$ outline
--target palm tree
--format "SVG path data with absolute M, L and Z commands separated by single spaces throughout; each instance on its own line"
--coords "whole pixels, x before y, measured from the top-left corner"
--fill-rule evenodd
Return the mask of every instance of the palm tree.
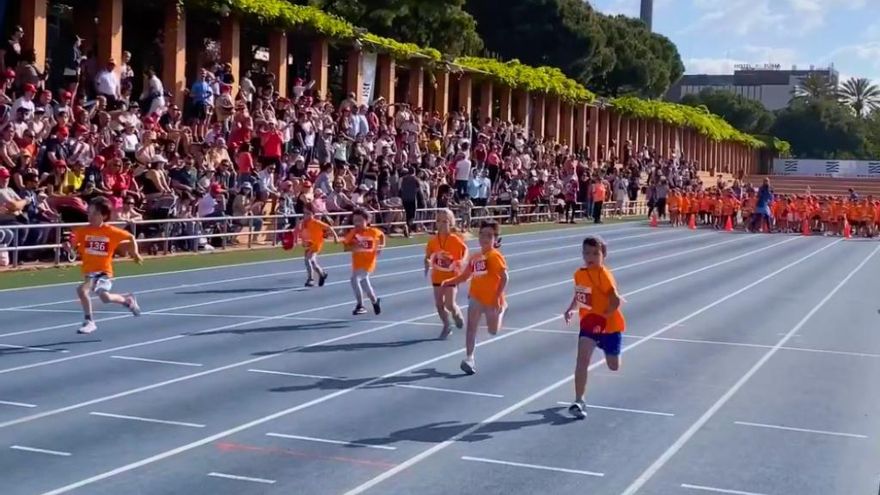
M 836 99 L 838 95 L 836 88 L 829 78 L 819 74 L 813 73 L 805 77 L 794 89 L 794 99 L 801 100 L 811 101 L 827 99 Z
M 850 78 L 842 84 L 839 91 L 842 102 L 850 106 L 858 117 L 863 117 L 868 113 L 880 107 L 880 88 L 869 80 L 865 78 Z

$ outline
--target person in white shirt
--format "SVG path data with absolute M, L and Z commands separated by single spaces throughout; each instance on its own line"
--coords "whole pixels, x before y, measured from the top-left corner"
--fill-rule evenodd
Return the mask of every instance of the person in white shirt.
M 35 111 L 34 98 L 36 94 L 36 87 L 30 83 L 24 86 L 24 94 L 14 102 L 11 112 L 13 116 L 17 115 L 20 109 L 26 109 L 27 113 L 25 117 L 26 121 L 32 119 Z
M 95 87 L 97 94 L 105 97 L 107 101 L 109 110 L 115 110 L 117 101 L 121 95 L 121 85 L 119 77 L 116 71 L 116 65 L 114 60 L 110 59 L 105 67 L 96 75 L 95 82 Z
M 150 67 L 145 72 L 145 82 L 143 91 L 140 98 L 144 105 L 149 107 L 147 109 L 147 114 L 163 115 L 167 104 L 164 94 L 165 92 L 163 83 L 157 76 L 154 68 Z
M 469 143 L 466 142 L 462 144 L 462 150 L 457 156 L 457 160 L 455 163 L 455 182 L 456 196 L 460 199 L 466 197 L 468 194 L 468 187 L 471 176 L 472 168 L 472 163 L 469 157 Z

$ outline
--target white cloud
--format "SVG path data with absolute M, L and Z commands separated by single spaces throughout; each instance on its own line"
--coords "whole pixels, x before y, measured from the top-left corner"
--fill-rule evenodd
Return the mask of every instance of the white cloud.
M 714 75 L 733 74 L 735 65 L 748 63 L 747 62 L 730 58 L 690 58 L 684 61 L 687 74 L 709 74 Z

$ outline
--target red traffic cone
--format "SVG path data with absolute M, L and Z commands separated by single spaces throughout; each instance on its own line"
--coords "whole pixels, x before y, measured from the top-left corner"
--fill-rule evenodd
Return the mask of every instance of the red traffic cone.
M 852 237 L 852 231 L 850 223 L 845 219 L 844 218 L 844 222 L 843 233 L 844 239 L 851 239 Z
M 658 227 L 658 223 L 657 214 L 653 212 L 650 221 L 650 227 Z
M 811 234 L 811 230 L 809 224 L 809 220 L 805 218 L 802 223 L 802 235 L 805 236 L 810 236 Z
M 695 215 L 689 215 L 689 219 L 688 228 L 692 230 L 696 230 L 696 224 Z
M 734 230 L 732 220 L 730 216 L 727 216 L 726 222 L 725 223 L 724 230 L 727 232 L 731 232 Z

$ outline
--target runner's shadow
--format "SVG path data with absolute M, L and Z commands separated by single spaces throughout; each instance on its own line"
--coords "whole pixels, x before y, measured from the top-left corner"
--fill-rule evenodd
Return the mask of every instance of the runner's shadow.
M 433 422 L 423 426 L 395 431 L 387 437 L 360 439 L 353 442 L 375 445 L 387 445 L 400 442 L 439 443 L 444 442 L 464 433 L 478 424 L 476 423 L 461 423 L 456 421 Z M 471 443 L 484 441 L 493 438 L 492 434 L 519 430 L 525 428 L 539 426 L 560 426 L 569 424 L 577 420 L 564 416 L 560 413 L 564 408 L 554 407 L 527 413 L 541 417 L 535 419 L 516 421 L 499 421 L 486 424 L 476 430 L 456 439 L 456 441 Z
M 325 345 L 313 346 L 304 348 L 298 352 L 311 353 L 336 352 L 342 351 L 346 352 L 367 350 L 380 349 L 393 349 L 407 347 L 428 342 L 435 342 L 437 338 L 424 338 L 422 339 L 414 339 L 389 342 L 375 342 L 357 343 L 334 345 Z
M 103 341 L 99 339 L 91 339 L 93 340 L 73 341 L 65 341 L 42 344 L 35 344 L 27 347 L 32 347 L 32 349 L 0 348 L 0 355 L 10 355 L 36 353 L 44 353 L 48 354 L 59 353 L 68 349 L 65 348 L 51 349 L 42 350 L 36 348 L 50 348 L 56 346 L 63 346 L 90 343 L 98 343 Z
M 191 336 L 203 336 L 229 334 L 240 335 L 246 335 L 264 333 L 291 332 L 317 330 L 346 329 L 344 328 L 351 328 L 343 322 L 316 322 L 310 323 L 283 325 L 267 327 L 247 328 L 239 328 L 206 332 L 196 332 L 187 334 Z M 252 354 L 258 356 L 272 354 L 278 354 L 291 351 L 285 350 L 280 351 L 267 351 L 259 352 Z
M 363 385 L 365 383 L 377 380 L 377 377 L 351 379 L 335 378 L 320 379 L 312 383 L 271 388 L 270 392 L 284 393 L 310 391 L 314 390 L 333 391 L 347 389 Z M 412 375 L 388 377 L 361 388 L 366 389 L 375 389 L 388 388 L 400 384 L 405 384 L 417 382 L 428 379 L 457 379 L 466 375 L 456 375 L 440 372 L 433 368 L 428 368 L 414 371 Z

